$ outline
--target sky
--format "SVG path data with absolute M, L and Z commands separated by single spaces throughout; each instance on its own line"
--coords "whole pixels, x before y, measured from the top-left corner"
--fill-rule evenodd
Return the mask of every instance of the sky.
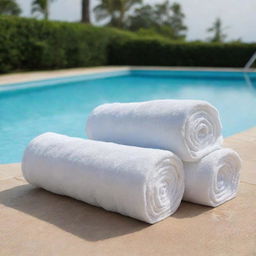
M 224 27 L 226 27 L 225 33 L 228 35 L 228 40 L 235 40 L 240 38 L 246 42 L 256 42 L 256 0 L 174 0 L 181 4 L 184 13 L 186 17 L 184 21 L 188 28 L 187 35 L 187 40 L 205 40 L 209 35 L 206 31 L 213 23 L 216 18 L 220 17 L 223 22 Z M 50 12 L 50 19 L 54 20 L 71 21 L 79 21 L 81 16 L 81 0 L 55 0 L 51 3 Z M 16 0 L 22 9 L 22 16 L 31 16 L 30 10 L 31 8 L 31 0 Z M 144 3 L 148 3 L 152 4 L 162 2 L 165 0 L 144 0 Z M 91 9 L 98 4 L 100 0 L 91 0 Z M 91 21 L 95 22 L 93 16 Z M 171 3 L 175 1 L 170 0 Z

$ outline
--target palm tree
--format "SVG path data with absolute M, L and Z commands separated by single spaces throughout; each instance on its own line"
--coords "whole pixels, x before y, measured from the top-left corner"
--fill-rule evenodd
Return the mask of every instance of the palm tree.
M 155 12 L 156 18 L 155 16 L 156 22 L 156 23 L 161 24 L 161 25 L 169 23 L 169 22 L 171 15 L 171 5 L 168 0 L 167 0 L 162 3 L 156 4 L 155 7 Z
M 90 23 L 90 0 L 82 0 L 82 17 L 81 22 L 86 23 Z
M 172 28 L 173 32 L 173 35 L 174 39 L 185 38 L 185 34 L 183 33 L 187 30 L 187 26 L 183 23 L 183 21 L 185 17 L 184 13 L 182 12 L 181 5 L 177 3 L 173 3 L 171 7 L 172 15 L 170 19 L 170 24 Z
M 169 38 L 177 40 L 185 40 L 185 32 L 187 28 L 184 24 L 184 20 L 185 16 L 183 12 L 180 4 L 176 3 L 172 4 L 167 0 L 162 3 L 151 6 L 152 5 L 143 5 L 139 8 L 135 9 L 132 15 L 128 16 L 128 19 L 126 19 L 126 27 L 132 30 L 147 29 L 151 34 L 153 29 L 156 33 Z
M 147 4 L 135 9 L 132 15 L 129 15 L 126 20 L 125 25 L 126 28 L 133 31 L 137 31 L 141 29 L 149 29 L 154 28 L 156 24 L 155 15 L 155 11 L 153 7 L 151 5 Z
M 31 13 L 33 14 L 34 13 L 38 12 L 42 14 L 46 20 L 49 18 L 49 2 L 54 0 L 33 0 L 32 5 Z
M 21 12 L 21 10 L 19 6 L 16 2 L 15 0 L 0 0 L 0 14 L 11 15 L 19 15 Z
M 116 22 L 116 12 L 117 8 L 114 0 L 102 0 L 100 4 L 95 7 L 94 10 L 96 17 L 97 20 L 102 20 L 107 18 L 110 17 L 110 21 L 109 23 L 110 25 L 114 25 Z
M 213 36 L 207 39 L 211 42 L 224 42 L 224 41 L 227 36 L 223 31 L 226 29 L 224 28 L 223 27 L 222 22 L 220 18 L 217 18 L 213 24 L 213 26 L 208 29 L 207 32 L 209 32 L 213 33 Z
M 124 26 L 124 21 L 126 13 L 136 4 L 142 2 L 142 0 L 102 0 L 101 3 L 94 8 L 94 11 L 96 15 L 96 19 L 98 20 L 102 20 L 107 18 L 110 17 L 110 20 L 109 25 L 115 26 L 120 28 Z

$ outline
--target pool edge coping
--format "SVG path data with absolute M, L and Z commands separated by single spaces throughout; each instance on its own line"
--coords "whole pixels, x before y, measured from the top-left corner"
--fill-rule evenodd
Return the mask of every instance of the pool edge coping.
M 223 72 L 244 72 L 244 69 L 240 68 L 230 68 L 198 67 L 176 67 L 146 66 L 102 66 L 98 67 L 94 67 L 78 68 L 71 69 L 49 70 L 29 72 L 25 72 L 0 75 L 0 87 L 18 83 L 34 82 L 35 81 L 52 79 L 69 77 L 73 76 L 88 75 L 103 73 L 110 72 L 125 71 L 142 70 L 173 71 L 197 71 L 208 72 L 212 71 Z M 256 74 L 256 71 L 251 71 L 246 73 L 251 73 Z

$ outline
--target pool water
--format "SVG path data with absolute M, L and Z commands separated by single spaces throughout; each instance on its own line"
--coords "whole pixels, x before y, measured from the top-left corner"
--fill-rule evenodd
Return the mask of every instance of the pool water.
M 100 104 L 108 102 L 118 102 L 141 101 L 156 99 L 200 99 L 207 100 L 219 109 L 223 126 L 223 133 L 225 137 L 247 129 L 256 125 L 256 75 L 254 74 L 245 80 L 243 73 L 235 72 L 177 71 L 140 71 L 122 72 L 91 77 L 85 76 L 73 77 L 69 79 L 59 79 L 40 81 L 38 87 L 32 87 L 39 82 L 34 82 L 5 86 L 1 86 L 0 91 L 0 163 L 9 163 L 21 161 L 24 148 L 32 138 L 42 133 L 49 131 L 66 134 L 72 136 L 85 137 L 85 124 L 87 116 L 93 108 Z

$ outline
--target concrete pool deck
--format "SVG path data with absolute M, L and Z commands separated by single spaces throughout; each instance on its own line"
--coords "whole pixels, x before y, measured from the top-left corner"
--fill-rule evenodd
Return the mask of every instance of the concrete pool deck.
M 244 69 L 238 68 L 219 68 L 191 67 L 162 67 L 164 66 L 159 67 L 147 66 L 104 66 L 102 67 L 81 68 L 77 68 L 58 70 L 41 71 L 31 72 L 27 72 L 6 74 L 0 75 L 0 86 L 11 83 L 17 83 L 33 81 L 44 79 L 58 78 L 71 76 L 91 74 L 102 72 L 127 71 L 132 70 L 171 70 L 176 71 L 174 70 L 189 71 L 217 71 L 230 72 L 228 71 L 235 72 L 244 72 Z M 256 73 L 252 69 L 250 72 Z
M 133 255 L 148 256 L 159 255 L 163 256 L 178 255 L 222 255 L 256 255 L 256 127 L 225 139 L 225 146 L 235 149 L 240 155 L 243 161 L 238 197 L 216 208 L 212 208 L 189 203 L 183 202 L 178 210 L 174 215 L 155 225 L 149 225 L 131 218 L 103 210 L 69 198 L 56 195 L 30 185 L 25 181 L 21 173 L 20 164 L 0 165 L 0 255 L 89 255 L 110 256 Z

